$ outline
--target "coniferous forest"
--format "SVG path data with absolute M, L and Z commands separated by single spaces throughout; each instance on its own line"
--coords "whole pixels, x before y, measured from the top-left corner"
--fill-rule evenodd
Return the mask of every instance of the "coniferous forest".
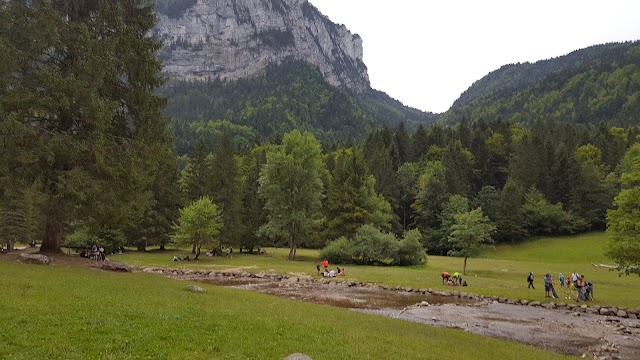
M 198 211 L 188 208 L 197 202 L 217 217 L 208 247 L 232 246 L 250 252 L 261 246 L 288 246 L 294 259 L 297 247 L 325 248 L 323 255 L 344 262 L 405 265 L 425 262 L 424 249 L 430 254 L 467 256 L 464 232 L 490 243 L 513 243 L 540 236 L 573 234 L 608 228 L 607 211 L 617 208 L 614 200 L 622 191 L 637 188 L 640 106 L 640 44 L 632 43 L 596 47 L 542 64 L 512 65 L 493 73 L 470 88 L 448 112 L 439 116 L 406 107 L 377 90 L 357 95 L 327 86 L 316 67 L 300 61 L 285 62 L 254 78 L 228 82 L 163 82 L 156 54 L 160 46 L 145 35 L 153 24 L 152 10 L 140 1 L 132 5 L 90 9 L 94 16 L 40 2 L 32 7 L 2 5 L 4 19 L 42 17 L 42 23 L 1 21 L 3 39 L 4 61 L 0 62 L 0 242 L 10 249 L 15 243 L 43 242 L 42 251 L 59 251 L 62 246 L 81 247 L 98 240 L 111 251 L 128 244 L 144 252 L 150 245 L 164 247 L 178 240 L 184 246 L 184 228 L 177 228 L 179 218 Z M 102 32 L 101 24 L 123 26 L 114 16 L 125 17 L 130 9 L 143 19 L 134 33 L 116 32 L 108 37 L 92 36 Z M 25 39 L 19 33 L 42 39 L 25 47 Z M 55 31 L 64 35 L 59 41 L 47 35 Z M 68 14 L 69 21 L 61 23 L 56 15 Z M 88 25 L 95 34 L 79 31 Z M 125 49 L 143 49 L 142 55 Z M 204 243 L 193 243 L 194 252 Z

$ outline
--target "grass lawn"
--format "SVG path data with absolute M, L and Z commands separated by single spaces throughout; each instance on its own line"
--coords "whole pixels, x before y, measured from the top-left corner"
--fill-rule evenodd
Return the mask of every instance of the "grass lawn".
M 545 238 L 516 245 L 501 245 L 477 258 L 468 259 L 466 279 L 470 286 L 466 288 L 454 288 L 458 290 L 486 295 L 504 296 L 510 298 L 546 301 L 543 283 L 544 273 L 551 271 L 555 280 L 561 271 L 567 278 L 575 270 L 594 283 L 595 299 L 592 304 L 640 308 L 640 278 L 636 276 L 619 276 L 617 272 L 590 265 L 594 263 L 604 263 L 611 262 L 602 255 L 606 237 L 602 232 L 568 237 Z M 282 273 L 305 273 L 317 277 L 315 268 L 319 254 L 318 250 L 298 249 L 296 261 L 287 261 L 288 249 L 267 248 L 268 254 L 257 255 L 234 253 L 233 260 L 222 257 L 201 257 L 201 262 L 172 262 L 173 254 L 188 255 L 188 251 L 152 251 L 142 254 L 134 252 L 110 256 L 115 260 L 141 266 L 159 266 L 221 269 L 226 268 L 243 268 L 249 271 L 270 271 Z M 354 280 L 381 284 L 452 290 L 442 285 L 440 273 L 445 270 L 451 273 L 462 270 L 464 259 L 451 257 L 429 256 L 427 265 L 410 267 L 392 267 L 343 265 L 347 270 L 347 276 L 339 280 Z M 530 271 L 536 275 L 535 290 L 527 289 L 526 277 Z M 558 282 L 555 289 L 562 298 L 563 294 Z M 555 301 L 572 301 L 561 298 Z
M 193 293 L 184 289 L 189 283 L 147 273 L 112 273 L 70 264 L 57 263 L 47 266 L 20 264 L 7 254 L 0 257 L 0 310 L 0 359 L 281 359 L 290 353 L 303 352 L 316 359 L 559 359 L 568 357 L 510 342 L 486 338 L 458 330 L 438 328 L 326 306 L 282 299 L 262 294 L 201 284 L 208 293 Z M 306 252 L 295 262 L 286 262 L 275 249 L 270 256 L 237 255 L 231 260 L 217 258 L 211 261 L 203 261 L 196 266 L 252 266 L 289 272 L 306 270 L 314 264 L 313 252 Z M 170 255 L 154 253 L 142 254 L 128 253 L 117 258 L 133 263 L 140 261 L 173 265 Z M 354 276 L 371 277 L 384 268 L 363 268 L 353 268 Z M 398 274 L 427 273 L 434 270 L 427 268 L 414 268 Z

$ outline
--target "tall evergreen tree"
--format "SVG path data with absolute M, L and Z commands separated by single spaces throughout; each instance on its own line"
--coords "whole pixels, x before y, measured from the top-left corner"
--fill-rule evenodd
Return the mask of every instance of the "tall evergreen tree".
M 510 178 L 502 190 L 500 202 L 500 214 L 496 223 L 497 227 L 496 238 L 503 242 L 516 242 L 522 240 L 526 235 L 526 231 L 524 228 L 522 213 L 522 207 L 524 196 L 524 192 L 520 184 Z
M 187 201 L 194 201 L 204 196 L 212 196 L 212 183 L 211 185 L 212 171 L 210 164 L 208 160 L 209 151 L 204 139 L 201 137 L 191 157 L 188 165 L 183 171 L 183 177 L 182 181 Z
M 577 164 L 577 171 L 573 174 L 572 185 L 569 200 L 569 209 L 577 215 L 583 218 L 592 228 L 599 229 L 604 229 L 606 224 L 606 211 L 611 207 L 616 190 L 616 180 L 614 174 L 610 172 L 608 166 L 602 162 L 602 153 L 600 149 L 590 144 L 578 148 L 575 153 L 575 157 Z
M 27 160 L 24 164 L 40 181 L 47 199 L 45 232 L 41 248 L 42 252 L 58 252 L 69 225 L 89 224 L 98 227 L 122 227 L 138 221 L 151 202 L 151 194 L 144 189 L 152 181 L 157 165 L 157 156 L 166 143 L 167 134 L 165 120 L 160 114 L 166 100 L 155 95 L 155 90 L 162 84 L 160 61 L 155 57 L 160 44 L 149 34 L 155 22 L 152 3 L 142 0 L 91 1 L 87 0 L 36 1 L 13 1 L 0 3 L 0 40 L 3 56 L 0 66 L 0 121 L 5 125 L 9 120 L 32 138 L 30 145 L 37 160 L 36 166 Z M 25 149 L 1 148 L 2 152 L 19 153 Z
M 619 270 L 629 274 L 634 273 L 640 275 L 640 152 L 640 144 L 635 144 L 628 150 L 620 164 L 622 189 L 615 198 L 615 208 L 607 211 L 607 233 L 610 239 L 607 249 L 606 254 L 617 262 Z
M 214 154 L 212 164 L 212 170 L 211 185 L 213 201 L 222 209 L 222 217 L 224 225 L 220 235 L 220 240 L 223 245 L 232 246 L 237 246 L 240 242 L 242 224 L 241 219 L 241 196 L 237 161 L 235 155 L 234 147 L 230 135 L 226 132 L 222 137 L 217 149 Z

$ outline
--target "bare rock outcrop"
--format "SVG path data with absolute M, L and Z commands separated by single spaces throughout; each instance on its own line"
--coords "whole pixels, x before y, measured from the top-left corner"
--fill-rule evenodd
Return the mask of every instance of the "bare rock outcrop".
M 288 58 L 307 61 L 317 66 L 327 82 L 337 87 L 359 92 L 366 91 L 370 86 L 366 67 L 363 61 L 362 37 L 350 32 L 345 26 L 333 23 L 307 0 L 196 0 L 193 5 L 179 12 L 164 14 L 160 11 L 154 32 L 164 45 L 160 55 L 166 72 L 170 77 L 187 80 L 205 80 L 217 78 L 224 80 L 248 77 L 260 73 L 270 64 L 276 64 Z

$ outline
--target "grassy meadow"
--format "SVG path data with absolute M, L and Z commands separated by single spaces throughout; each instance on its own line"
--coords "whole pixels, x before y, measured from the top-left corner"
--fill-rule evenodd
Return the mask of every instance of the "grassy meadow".
M 281 359 L 290 353 L 303 352 L 317 360 L 328 359 L 560 359 L 569 357 L 514 343 L 482 337 L 458 330 L 438 328 L 321 305 L 288 300 L 246 291 L 199 284 L 209 291 L 205 293 L 193 293 L 185 289 L 189 283 L 147 273 L 113 273 L 57 261 L 48 266 L 28 265 L 17 262 L 13 256 L 0 255 L 0 308 L 2 312 L 0 319 L 0 359 Z M 312 252 L 303 251 L 297 262 L 287 262 L 281 251 L 273 250 L 267 255 L 239 255 L 230 260 L 222 258 L 200 262 L 195 266 L 250 266 L 289 272 L 305 271 L 315 263 Z M 174 265 L 167 254 L 153 253 L 145 254 L 127 253 L 116 259 L 134 263 Z M 375 277 L 382 268 L 353 268 L 354 276 Z M 430 268 L 416 268 L 397 273 L 412 281 L 407 274 L 430 273 Z
M 501 245 L 492 250 L 488 250 L 478 258 L 468 258 L 466 281 L 470 286 L 453 288 L 442 285 L 440 273 L 462 271 L 463 259 L 437 256 L 429 256 L 427 265 L 409 267 L 355 266 L 336 264 L 347 269 L 347 276 L 338 280 L 354 280 L 382 284 L 462 291 L 486 295 L 504 296 L 509 298 L 548 301 L 544 294 L 543 277 L 546 272 L 551 272 L 556 282 L 556 290 L 561 298 L 552 301 L 573 301 L 565 299 L 557 278 L 561 271 L 567 278 L 574 271 L 585 275 L 586 279 L 594 283 L 595 299 L 592 304 L 640 308 L 640 278 L 636 276 L 619 276 L 618 272 L 591 265 L 611 262 L 602 255 L 607 236 L 600 232 L 560 238 L 544 238 L 517 245 Z M 173 255 L 189 255 L 186 251 L 153 251 L 143 254 L 132 252 L 111 256 L 112 259 L 140 266 L 157 266 L 219 269 L 226 268 L 240 268 L 249 271 L 268 271 L 282 273 L 317 275 L 315 266 L 319 255 L 318 250 L 298 249 L 295 261 L 286 261 L 288 249 L 267 248 L 267 254 L 258 255 L 234 253 L 233 260 L 223 257 L 201 257 L 199 262 L 172 262 Z M 536 275 L 535 290 L 527 289 L 526 277 L 530 271 Z

